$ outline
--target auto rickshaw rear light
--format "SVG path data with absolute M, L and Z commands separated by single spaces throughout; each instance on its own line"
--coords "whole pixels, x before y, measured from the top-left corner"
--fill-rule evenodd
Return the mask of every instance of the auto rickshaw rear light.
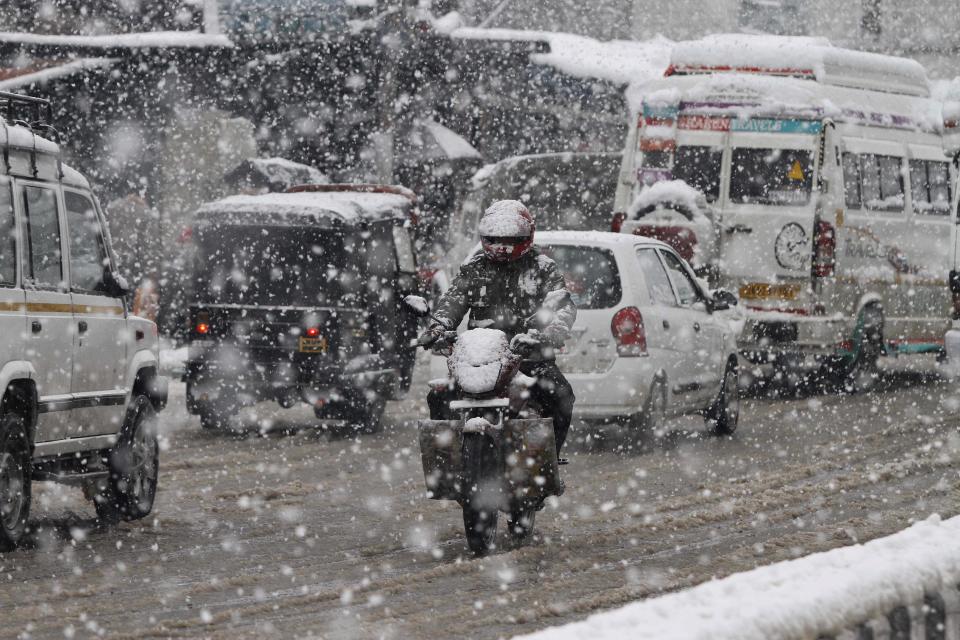
M 209 324 L 202 322 L 196 324 L 195 330 L 197 334 L 204 335 L 208 334 L 210 329 Z
M 320 332 L 318 327 L 308 327 L 305 332 L 306 337 L 315 338 L 319 336 Z
M 622 357 L 633 357 L 647 355 L 647 343 L 642 313 L 635 307 L 626 307 L 616 312 L 611 322 L 611 332 L 617 344 L 617 353 Z

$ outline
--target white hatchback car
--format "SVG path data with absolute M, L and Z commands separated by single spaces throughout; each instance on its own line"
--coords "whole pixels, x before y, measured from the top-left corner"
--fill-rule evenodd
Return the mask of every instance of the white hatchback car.
M 571 336 L 557 362 L 575 391 L 574 416 L 589 422 L 615 423 L 626 427 L 631 440 L 660 431 L 666 417 L 701 412 L 710 428 L 720 435 L 734 433 L 739 417 L 738 365 L 736 339 L 741 323 L 729 306 L 737 301 L 728 293 L 710 294 L 696 278 L 688 264 L 667 244 L 641 236 L 605 232 L 537 231 L 534 244 L 559 264 L 579 311 Z M 443 378 L 442 365 L 435 357 L 431 373 Z

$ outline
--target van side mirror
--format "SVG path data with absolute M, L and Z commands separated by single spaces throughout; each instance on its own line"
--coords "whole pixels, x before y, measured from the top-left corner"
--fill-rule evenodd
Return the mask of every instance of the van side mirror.
M 403 298 L 404 307 L 410 312 L 420 317 L 427 317 L 430 312 L 428 303 L 423 297 L 415 295 L 408 295 Z
M 104 293 L 111 297 L 120 298 L 128 296 L 131 291 L 129 284 L 123 276 L 116 273 L 107 267 L 104 271 L 102 280 Z

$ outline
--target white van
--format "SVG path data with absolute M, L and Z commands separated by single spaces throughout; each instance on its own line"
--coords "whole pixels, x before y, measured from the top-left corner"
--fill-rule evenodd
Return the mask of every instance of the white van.
M 712 210 L 712 237 L 697 239 L 713 248 L 707 270 L 716 285 L 737 292 L 749 317 L 738 344 L 751 362 L 830 367 L 858 387 L 871 384 L 878 355 L 941 351 L 951 313 L 946 278 L 952 264 L 955 217 L 951 205 L 955 171 L 944 152 L 942 109 L 931 97 L 925 70 L 913 60 L 835 48 L 823 39 L 735 35 L 677 44 L 664 78 L 631 89 L 632 118 L 616 198 L 614 226 L 643 232 L 636 219 L 653 207 L 631 208 L 643 190 L 658 181 L 681 180 L 701 191 Z

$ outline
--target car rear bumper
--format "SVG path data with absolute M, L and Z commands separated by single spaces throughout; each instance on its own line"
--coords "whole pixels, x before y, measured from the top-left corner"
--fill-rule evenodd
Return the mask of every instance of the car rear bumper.
M 603 373 L 582 373 L 564 372 L 574 391 L 576 398 L 574 406 L 574 415 L 582 419 L 609 419 L 636 414 L 642 410 L 645 405 L 658 368 L 651 356 L 643 357 L 617 357 L 611 367 Z

